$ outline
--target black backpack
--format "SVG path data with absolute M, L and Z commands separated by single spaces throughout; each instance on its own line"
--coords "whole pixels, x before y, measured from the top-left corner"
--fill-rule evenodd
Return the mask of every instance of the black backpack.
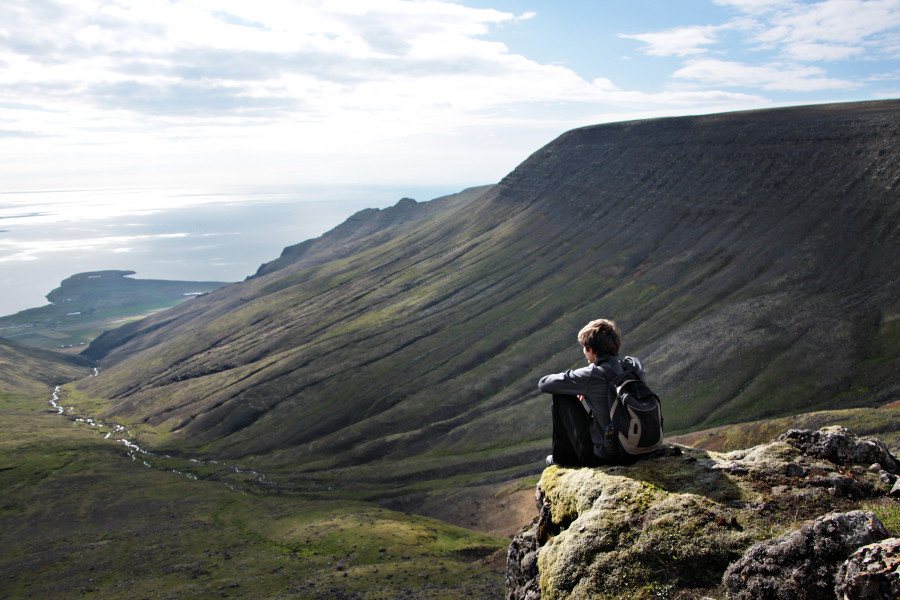
M 610 425 L 603 427 L 606 439 L 605 450 L 613 456 L 646 454 L 660 447 L 663 440 L 663 419 L 659 398 L 646 384 L 642 375 L 643 370 L 640 361 L 633 357 L 626 357 L 621 360 L 615 358 L 599 366 L 610 387 Z

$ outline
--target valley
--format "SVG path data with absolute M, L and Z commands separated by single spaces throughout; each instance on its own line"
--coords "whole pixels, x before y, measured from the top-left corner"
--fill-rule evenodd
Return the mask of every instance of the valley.
M 661 398 L 670 439 L 716 452 L 765 442 L 785 428 L 842 424 L 883 438 L 896 453 L 900 428 L 900 286 L 895 267 L 900 251 L 900 156 L 900 101 L 890 100 L 608 124 L 569 131 L 539 150 L 501 181 L 422 203 L 406 198 L 389 208 L 362 210 L 323 236 L 290 246 L 242 283 L 216 286 L 187 301 L 96 334 L 80 354 L 52 352 L 0 340 L 1 519 L 3 597 L 18 598 L 77 594 L 92 597 L 496 598 L 503 594 L 504 550 L 512 534 L 535 514 L 533 492 L 550 445 L 549 400 L 536 389 L 538 377 L 583 363 L 574 335 L 587 320 L 602 316 L 616 319 L 624 333 L 623 354 L 639 356 Z M 64 415 L 49 404 L 56 385 Z
M 534 384 L 541 375 L 577 365 L 583 360 L 573 340 L 580 325 L 599 315 L 615 317 L 624 331 L 624 353 L 639 356 L 664 399 L 667 431 L 674 434 L 722 425 L 825 410 L 876 407 L 895 400 L 900 386 L 896 258 L 900 209 L 894 197 L 900 169 L 893 144 L 900 132 L 896 100 L 609 124 L 571 131 L 538 151 L 499 183 L 422 203 L 406 199 L 387 209 L 362 211 L 323 236 L 290 247 L 247 280 L 100 336 L 83 354 L 101 365 L 101 376 L 72 385 L 73 403 L 83 412 L 136 424 L 153 448 L 242 461 L 285 483 L 325 485 L 395 505 L 438 503 L 458 487 L 488 486 L 538 474 L 548 445 L 547 403 Z
M 252 484 L 257 476 L 170 457 L 146 457 L 116 440 L 123 432 L 59 413 L 46 399 L 5 391 L 0 394 L 0 428 L 4 433 L 0 446 L 0 527 L 0 590 L 4 598 L 67 597 L 106 598 L 283 598 L 495 598 L 502 593 L 501 558 L 509 538 L 480 534 L 438 521 L 386 510 L 373 504 L 319 494 L 267 493 Z

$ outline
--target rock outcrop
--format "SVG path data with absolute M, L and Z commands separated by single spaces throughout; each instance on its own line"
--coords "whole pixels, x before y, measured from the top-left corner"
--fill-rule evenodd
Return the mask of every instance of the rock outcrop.
M 546 468 L 536 490 L 539 516 L 514 539 L 508 551 L 507 600 L 631 598 L 811 599 L 896 598 L 879 594 L 898 586 L 896 572 L 900 559 L 885 548 L 896 548 L 878 514 L 896 514 L 900 508 L 888 495 L 898 479 L 897 459 L 875 438 L 859 438 L 842 427 L 812 431 L 792 430 L 767 444 L 722 455 L 673 444 L 634 465 L 586 469 Z M 877 541 L 888 546 L 869 546 Z
M 784 536 L 756 544 L 726 570 L 724 582 L 730 598 L 737 600 L 777 600 L 785 597 L 830 600 L 835 598 L 834 583 L 837 570 L 857 548 L 885 539 L 889 535 L 883 524 L 870 511 L 853 511 L 848 513 L 829 514 L 804 525 L 798 530 Z
M 839 600 L 879 600 L 885 598 L 900 598 L 900 539 L 894 538 L 859 548 L 840 568 L 836 590 Z

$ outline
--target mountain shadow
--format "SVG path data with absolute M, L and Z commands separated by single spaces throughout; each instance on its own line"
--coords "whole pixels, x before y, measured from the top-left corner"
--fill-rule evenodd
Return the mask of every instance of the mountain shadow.
M 294 246 L 246 280 L 102 336 L 85 353 L 100 364 L 101 375 L 77 383 L 77 395 L 102 403 L 103 416 L 141 426 L 149 443 L 171 450 L 242 460 L 271 472 L 286 485 L 319 489 L 325 485 L 380 498 L 463 483 L 487 483 L 538 472 L 549 445 L 549 405 L 535 387 L 540 375 L 574 366 L 583 360 L 574 335 L 587 320 L 603 316 L 617 320 L 624 332 L 624 353 L 640 356 L 664 403 L 667 428 L 673 432 L 816 410 L 880 405 L 897 398 L 900 382 L 900 287 L 896 266 L 900 247 L 900 100 L 615 123 L 572 130 L 538 151 L 497 184 L 422 203 L 406 199 L 389 209 L 363 211 L 323 236 Z

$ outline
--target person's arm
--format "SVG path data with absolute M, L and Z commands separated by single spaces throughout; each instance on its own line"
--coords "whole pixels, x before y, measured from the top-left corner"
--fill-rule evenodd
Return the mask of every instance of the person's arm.
M 543 392 L 554 394 L 562 394 L 576 396 L 582 396 L 586 393 L 591 374 L 591 366 L 545 376 L 539 381 L 538 387 Z

